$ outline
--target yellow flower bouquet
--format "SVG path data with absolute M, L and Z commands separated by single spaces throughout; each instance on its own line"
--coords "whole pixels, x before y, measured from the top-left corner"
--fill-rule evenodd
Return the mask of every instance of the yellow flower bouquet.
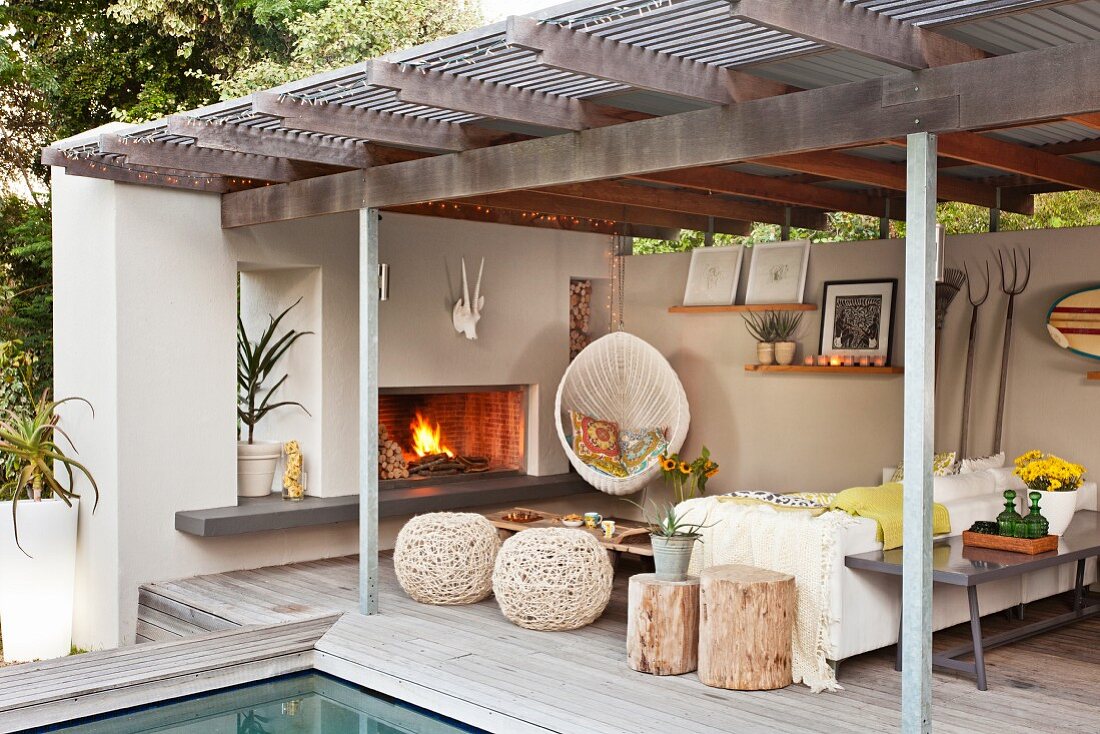
M 1057 456 L 1033 449 L 1015 459 L 1014 474 L 1020 478 L 1029 489 L 1039 491 L 1074 491 L 1079 487 L 1087 470 L 1083 466 L 1065 460 Z
M 677 504 L 691 498 L 704 494 L 707 481 L 718 472 L 718 463 L 712 460 L 709 450 L 704 446 L 699 457 L 692 461 L 688 461 L 677 454 L 666 455 L 662 454 L 659 458 L 663 476 L 673 487 L 675 500 Z

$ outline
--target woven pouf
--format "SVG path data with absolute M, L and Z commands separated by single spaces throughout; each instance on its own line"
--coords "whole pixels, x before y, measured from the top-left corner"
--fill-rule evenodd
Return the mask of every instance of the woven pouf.
M 610 599 L 614 573 L 606 551 L 592 535 L 581 530 L 558 528 L 533 528 L 522 531 L 505 541 L 498 555 L 493 575 L 494 593 L 503 614 L 516 625 L 534 630 L 572 630 L 590 624 L 602 614 Z
M 411 598 L 424 604 L 447 605 L 469 604 L 483 600 L 491 593 L 494 562 L 501 544 L 496 528 L 483 516 L 471 513 L 448 513 L 442 512 L 416 516 L 403 527 L 398 536 L 394 552 L 394 569 L 400 585 Z

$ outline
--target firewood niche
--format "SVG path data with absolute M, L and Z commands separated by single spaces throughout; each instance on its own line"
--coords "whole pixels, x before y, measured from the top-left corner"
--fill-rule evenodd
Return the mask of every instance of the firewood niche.
M 408 462 L 408 471 L 410 476 L 444 476 L 468 473 L 483 473 L 490 470 L 490 462 L 487 457 L 483 457 L 440 454 L 430 454 Z

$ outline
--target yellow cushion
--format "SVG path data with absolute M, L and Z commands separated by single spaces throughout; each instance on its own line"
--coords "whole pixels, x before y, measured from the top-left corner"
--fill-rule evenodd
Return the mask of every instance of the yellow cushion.
M 879 526 L 877 539 L 881 541 L 886 550 L 901 547 L 903 538 L 903 485 L 899 483 L 891 483 L 876 487 L 860 487 L 847 489 L 838 493 L 830 508 L 846 512 L 854 516 L 863 517 L 875 520 Z M 938 503 L 933 504 L 933 534 L 945 534 L 951 531 L 950 517 L 946 507 Z

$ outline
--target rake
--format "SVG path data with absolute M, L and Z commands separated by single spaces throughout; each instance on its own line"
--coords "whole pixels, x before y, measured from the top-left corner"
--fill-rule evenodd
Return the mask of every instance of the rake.
M 967 285 L 968 297 L 971 307 L 971 316 L 969 330 L 969 336 L 964 383 L 960 446 L 958 455 L 960 459 L 967 457 L 969 427 L 971 408 L 976 346 L 978 311 L 979 307 L 984 304 L 990 293 L 990 278 L 989 263 L 987 259 L 984 263 L 985 269 L 984 291 L 980 296 L 973 286 L 975 282 L 973 278 L 969 277 L 968 267 L 964 264 L 967 274 Z
M 996 417 L 993 454 L 1001 452 L 1006 393 L 1011 347 L 1015 297 L 1023 293 L 1029 285 L 1032 268 L 1032 260 L 1030 247 L 1026 252 L 1026 256 L 1021 256 L 1013 247 L 1011 262 L 1011 281 L 1006 257 L 1002 251 L 998 251 L 998 262 L 1001 273 L 1001 289 L 1008 297 L 997 410 Z
M 954 268 L 950 268 L 945 271 L 943 280 L 936 283 L 936 310 L 935 325 L 936 333 L 934 374 L 937 385 L 940 360 L 942 330 L 947 312 L 952 303 L 967 281 L 967 277 L 964 271 Z

